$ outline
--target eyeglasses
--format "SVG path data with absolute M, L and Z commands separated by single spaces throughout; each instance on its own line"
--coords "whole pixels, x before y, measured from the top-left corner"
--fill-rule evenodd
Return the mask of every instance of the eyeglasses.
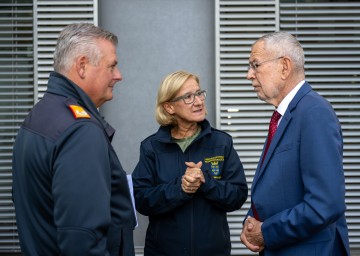
M 253 69 L 255 71 L 257 71 L 258 67 L 267 62 L 274 61 L 279 59 L 284 58 L 284 56 L 280 56 L 282 57 L 279 57 L 272 59 L 261 62 L 260 63 L 252 62 L 249 63 L 248 70 Z
M 170 102 L 174 102 L 178 101 L 182 99 L 183 100 L 185 104 L 192 104 L 195 100 L 195 96 L 199 97 L 200 100 L 205 100 L 206 96 L 206 90 L 201 90 L 194 93 L 188 93 L 170 100 Z

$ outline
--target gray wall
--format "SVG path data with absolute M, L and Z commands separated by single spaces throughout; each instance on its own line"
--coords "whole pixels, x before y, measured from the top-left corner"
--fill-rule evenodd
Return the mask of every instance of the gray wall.
M 139 157 L 139 150 L 140 142 L 159 128 L 155 120 L 154 113 L 157 89 L 162 79 L 169 73 L 180 69 L 195 73 L 200 77 L 201 88 L 208 90 L 208 97 L 206 101 L 209 114 L 207 118 L 214 127 L 215 125 L 215 47 L 214 1 L 203 0 L 107 0 L 99 2 L 99 25 L 117 34 L 119 38 L 118 54 L 119 60 L 119 66 L 124 80 L 118 83 L 114 91 L 114 99 L 103 106 L 101 111 L 107 121 L 117 130 L 113 142 L 115 148 L 125 170 L 130 174 L 136 165 Z M 147 217 L 138 215 L 139 219 L 139 226 L 135 231 L 135 245 L 141 247 L 144 243 L 144 239 L 147 223 Z

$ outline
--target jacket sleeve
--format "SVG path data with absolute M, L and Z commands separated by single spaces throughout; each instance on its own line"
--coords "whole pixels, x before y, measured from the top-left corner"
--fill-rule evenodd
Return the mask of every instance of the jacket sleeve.
M 89 122 L 81 122 L 76 124 L 71 128 L 64 135 L 61 143 L 57 145 L 57 152 L 55 153 L 53 167 L 53 182 L 52 187 L 54 202 L 54 221 L 58 231 L 58 244 L 63 255 L 107 255 L 106 248 L 107 241 L 106 235 L 111 219 L 110 205 L 111 187 L 111 178 L 108 148 L 106 138 L 102 130 L 94 124 Z
M 307 110 L 302 116 L 300 131 L 301 135 L 298 139 L 300 144 L 299 149 L 299 170 L 301 170 L 301 176 L 304 189 L 304 193 L 303 200 L 294 206 L 276 214 L 266 219 L 262 226 L 262 230 L 266 246 L 272 249 L 280 248 L 309 237 L 335 222 L 344 214 L 345 208 L 345 186 L 342 162 L 342 138 L 340 126 L 336 117 L 331 108 L 317 105 Z
M 155 153 L 150 150 L 146 150 L 142 142 L 140 149 L 140 159 L 132 174 L 135 202 L 137 211 L 146 216 L 160 214 L 168 212 L 192 199 L 192 197 L 181 190 L 181 176 L 163 184 L 158 184 L 155 182 L 156 172 Z
M 206 182 L 201 185 L 200 190 L 202 196 L 208 200 L 212 204 L 222 210 L 228 212 L 240 209 L 246 200 L 248 195 L 248 188 L 243 167 L 241 162 L 237 153 L 233 147 L 232 139 L 229 136 L 228 141 L 228 151 L 225 157 L 224 164 L 222 172 L 222 179 L 214 179 L 208 170 L 203 170 Z

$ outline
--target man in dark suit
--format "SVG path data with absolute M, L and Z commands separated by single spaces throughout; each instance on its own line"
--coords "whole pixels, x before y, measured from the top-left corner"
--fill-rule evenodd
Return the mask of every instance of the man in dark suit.
M 341 128 L 333 108 L 324 98 L 312 90 L 311 86 L 305 81 L 304 64 L 304 52 L 299 42 L 291 34 L 284 32 L 274 32 L 266 35 L 257 40 L 252 47 L 247 78 L 251 81 L 258 98 L 274 106 L 280 119 L 274 121 L 271 130 L 276 131 L 272 139 L 268 137 L 261 156 L 252 185 L 251 193 L 252 202 L 251 207 L 245 219 L 241 236 L 241 241 L 251 250 L 267 256 L 297 256 L 322 255 L 327 256 L 350 255 L 347 226 L 345 216 L 345 186 L 342 159 L 343 144 Z

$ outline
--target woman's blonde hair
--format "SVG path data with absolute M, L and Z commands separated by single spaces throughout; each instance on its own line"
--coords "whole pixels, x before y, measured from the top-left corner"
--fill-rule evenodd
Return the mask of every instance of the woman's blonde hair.
M 171 73 L 165 77 L 160 86 L 158 90 L 156 108 L 155 112 L 155 116 L 157 121 L 161 126 L 176 125 L 176 119 L 164 109 L 163 105 L 167 102 L 174 98 L 188 79 L 191 78 L 195 79 L 200 86 L 199 79 L 197 75 L 184 71 L 177 71 L 172 73 Z

